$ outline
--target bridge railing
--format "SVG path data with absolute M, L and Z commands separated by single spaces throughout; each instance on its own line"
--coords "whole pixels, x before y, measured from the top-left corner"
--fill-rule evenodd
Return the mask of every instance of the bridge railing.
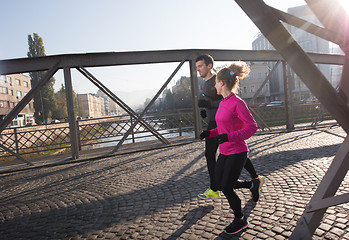
M 58 154 L 70 151 L 70 145 L 69 122 L 15 128 L 9 128 L 4 130 L 1 135 L 1 141 L 3 145 L 20 155 L 29 158 L 45 155 Z M 79 139 L 79 150 L 108 147 L 116 145 L 133 123 L 134 119 L 131 115 L 121 115 L 109 117 L 76 121 Z M 170 140 L 173 137 L 177 137 L 187 135 L 194 135 L 194 114 L 192 109 L 178 109 L 178 110 L 163 112 L 151 112 L 144 116 L 144 120 L 164 137 Z M 258 133 L 264 133 L 270 131 L 275 131 L 286 130 L 285 123 L 285 108 L 282 106 L 273 106 L 249 107 L 263 119 L 263 123 L 255 116 L 259 129 Z M 332 120 L 333 118 L 320 104 L 316 103 L 310 104 L 301 104 L 293 106 L 295 123 L 304 123 L 303 126 L 308 127 L 313 127 L 325 120 Z M 155 136 L 140 124 L 138 123 L 124 143 L 134 143 L 143 141 L 156 140 Z M 16 158 L 7 151 L 0 150 L 0 161 L 10 161 Z M 204 128 L 207 124 L 207 119 L 202 119 L 202 125 Z M 268 130 L 262 123 L 268 124 Z
M 62 150 L 70 151 L 72 159 L 79 159 L 79 150 L 103 142 L 118 143 L 112 152 L 115 152 L 124 141 L 138 141 L 155 137 L 165 144 L 169 143 L 165 137 L 169 137 L 177 128 L 178 134 L 182 134 L 184 129 L 190 127 L 185 125 L 187 121 L 191 121 L 194 135 L 197 139 L 204 125 L 199 113 L 198 102 L 200 95 L 197 73 L 195 65 L 195 59 L 204 52 L 213 56 L 216 62 L 221 62 L 239 60 L 250 62 L 267 62 L 282 63 L 283 79 L 279 79 L 284 84 L 284 91 L 285 105 L 277 107 L 269 106 L 267 108 L 251 106 L 252 111 L 261 129 L 271 131 L 274 125 L 282 129 L 285 123 L 287 130 L 292 130 L 295 122 L 299 121 L 291 110 L 296 110 L 297 106 L 292 106 L 292 99 L 290 85 L 286 63 L 276 51 L 242 50 L 227 50 L 191 49 L 189 50 L 148 51 L 134 52 L 103 53 L 71 54 L 31 58 L 0 60 L 0 74 L 8 74 L 45 71 L 45 74 L 39 83 L 35 85 L 5 117 L 0 123 L 0 132 L 2 139 L 0 143 L 0 151 L 5 157 L 10 155 L 27 163 L 29 163 L 21 156 L 32 157 L 28 154 L 39 154 L 50 152 L 54 154 Z M 106 86 L 103 79 L 99 79 L 86 68 L 150 64 L 165 64 L 167 63 L 180 63 L 175 69 L 140 115 L 135 112 Z M 67 100 L 68 124 L 47 125 L 29 128 L 5 129 L 9 124 L 54 75 L 61 70 L 63 71 Z M 113 123 L 101 119 L 93 124 L 85 122 L 76 122 L 73 104 L 72 70 L 76 70 L 126 112 L 128 116 L 118 119 Z M 167 129 L 160 129 L 159 124 L 162 120 L 153 120 L 148 116 L 153 116 L 148 111 L 179 70 L 185 63 L 189 63 L 190 86 L 192 105 L 191 117 L 184 118 L 176 121 L 180 126 L 174 127 L 178 113 L 172 116 L 166 116 L 166 125 Z M 324 54 L 308 53 L 309 58 L 316 64 L 326 64 L 343 65 L 345 56 Z M 271 76 L 275 66 L 258 90 L 255 95 L 259 93 Z M 324 112 L 318 114 L 317 119 L 323 118 Z M 313 120 L 311 124 L 316 124 L 319 120 Z M 150 131 L 149 136 L 143 127 Z M 124 135 L 119 141 L 120 134 Z

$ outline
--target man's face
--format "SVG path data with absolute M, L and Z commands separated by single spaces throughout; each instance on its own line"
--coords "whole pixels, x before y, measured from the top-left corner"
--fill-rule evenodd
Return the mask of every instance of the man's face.
M 210 64 L 206 65 L 204 60 L 201 60 L 196 62 L 196 69 L 198 72 L 200 76 L 200 77 L 205 78 L 211 70 L 212 66 L 211 65 L 213 64 Z

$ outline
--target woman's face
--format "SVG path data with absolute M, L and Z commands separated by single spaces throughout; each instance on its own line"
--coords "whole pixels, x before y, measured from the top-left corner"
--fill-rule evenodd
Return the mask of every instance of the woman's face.
M 215 87 L 218 95 L 222 95 L 222 86 L 223 82 L 221 81 L 216 77 L 216 81 L 215 79 L 216 82 Z

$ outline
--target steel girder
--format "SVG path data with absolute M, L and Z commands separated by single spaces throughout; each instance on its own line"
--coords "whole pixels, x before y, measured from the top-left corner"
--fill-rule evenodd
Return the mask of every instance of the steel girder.
M 5 117 L 0 123 L 0 133 L 9 125 L 14 118 L 14 117 L 18 115 L 23 108 L 29 103 L 34 96 L 35 94 L 39 93 L 42 88 L 58 70 L 57 66 L 58 66 L 59 62 L 55 62 L 57 63 L 53 63 L 49 68 L 49 71 L 47 71 L 43 78 L 43 79 L 34 86 L 33 87 L 10 112 Z M 20 160 L 26 163 L 31 166 L 33 164 L 22 157 L 18 154 L 12 151 L 11 149 L 7 148 L 1 144 L 0 143 L 0 147 L 7 151 L 18 158 Z
M 311 59 L 309 55 L 304 52 L 297 42 L 279 20 L 289 19 L 287 22 L 295 26 L 305 26 L 304 22 L 300 21 L 299 19 L 271 8 L 265 4 L 262 0 L 235 0 L 260 30 L 264 35 L 311 91 L 336 119 L 346 132 L 349 133 L 349 111 L 347 99 L 349 95 L 348 84 L 349 80 L 348 75 L 348 48 L 349 24 L 348 17 L 344 18 L 343 8 L 338 15 L 330 11 L 335 6 L 339 6 L 338 1 L 316 0 L 306 0 L 309 6 L 324 25 L 325 28 L 316 27 L 310 24 L 305 24 L 312 27 L 307 29 L 308 31 L 326 38 L 330 39 L 339 44 L 346 54 L 344 68 L 341 83 L 341 94 L 336 91 L 322 74 Z M 319 225 L 327 208 L 342 203 L 349 202 L 349 194 L 345 194 L 338 196 L 334 196 L 349 169 L 349 138 L 347 137 L 341 147 L 311 200 L 298 222 L 291 236 L 291 239 L 311 239 L 314 232 Z M 329 16 L 336 16 L 333 20 Z
M 96 86 L 109 97 L 116 103 L 131 116 L 135 118 L 137 120 L 132 125 L 128 131 L 124 135 L 122 139 L 113 150 L 112 153 L 116 152 L 117 150 L 120 146 L 126 139 L 137 124 L 139 123 L 141 124 L 152 133 L 162 142 L 166 144 L 170 143 L 155 130 L 155 129 L 142 119 L 144 113 L 140 115 L 138 115 L 128 105 L 119 98 L 105 86 L 98 80 L 88 71 L 84 68 L 78 68 L 76 69 L 80 72 L 87 78 Z
M 73 91 L 71 75 L 71 70 L 68 66 L 63 69 L 64 71 L 64 75 L 66 94 L 66 98 L 68 114 L 69 127 L 70 131 L 70 135 L 71 149 L 72 159 L 78 159 L 79 157 L 79 143 L 77 126 L 75 116 L 74 110 Z
M 62 69 L 65 67 L 75 68 L 84 67 L 99 67 L 108 66 L 127 65 L 144 64 L 161 63 L 180 62 L 189 56 L 189 60 L 195 60 L 195 57 L 203 53 L 207 53 L 212 55 L 216 61 L 230 61 L 234 60 L 251 61 L 280 61 L 284 59 L 282 57 L 278 52 L 270 50 L 257 51 L 255 50 L 225 50 L 203 49 L 190 49 L 186 50 L 174 50 L 152 51 L 121 52 L 74 54 L 57 55 L 32 58 L 20 58 L 16 59 L 0 60 L 0 74 L 4 75 L 8 74 L 32 72 L 49 70 L 54 65 L 58 62 L 57 68 Z M 344 62 L 344 56 L 338 55 L 313 53 L 309 53 L 309 56 L 314 63 L 325 64 L 333 64 L 342 65 Z
M 336 42 L 346 54 L 345 65 L 344 63 L 342 78 L 340 82 L 339 89 L 340 94 L 348 104 L 349 96 L 349 16 L 340 4 L 338 0 L 326 1 L 328 0 L 305 0 L 310 8 L 325 27 L 326 29 L 330 29 L 334 32 L 333 37 L 338 41 Z M 333 14 L 333 11 L 328 11 L 328 9 L 335 9 L 335 14 Z

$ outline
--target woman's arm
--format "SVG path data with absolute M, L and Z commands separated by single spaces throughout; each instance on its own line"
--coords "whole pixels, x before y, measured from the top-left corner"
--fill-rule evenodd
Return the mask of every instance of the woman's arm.
M 245 140 L 249 138 L 255 134 L 257 130 L 258 129 L 257 124 L 247 106 L 245 102 L 240 100 L 237 104 L 236 109 L 238 113 L 238 118 L 246 125 L 241 129 L 228 133 L 228 140 L 230 141 Z

